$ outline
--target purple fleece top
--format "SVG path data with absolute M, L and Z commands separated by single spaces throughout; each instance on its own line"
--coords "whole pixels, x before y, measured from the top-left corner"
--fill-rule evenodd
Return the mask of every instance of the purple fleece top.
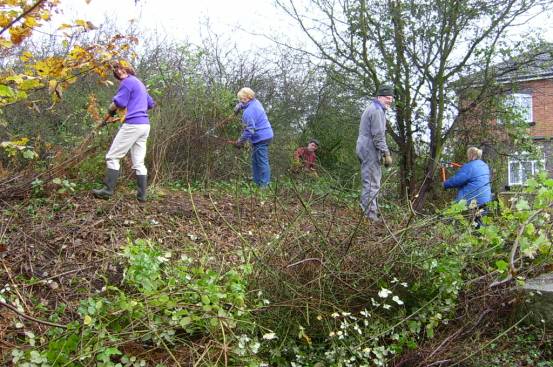
M 149 122 L 147 111 L 155 106 L 155 103 L 152 98 L 148 93 L 145 86 L 139 79 L 132 75 L 130 75 L 121 81 L 119 88 L 115 96 L 113 97 L 113 101 L 118 108 L 126 108 L 127 112 L 125 118 L 125 123 L 132 124 L 148 124 Z

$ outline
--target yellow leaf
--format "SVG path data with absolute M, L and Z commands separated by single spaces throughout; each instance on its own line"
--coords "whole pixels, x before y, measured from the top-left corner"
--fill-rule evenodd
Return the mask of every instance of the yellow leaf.
M 50 20 L 51 15 L 49 11 L 45 10 L 41 15 L 41 19 L 45 20 L 47 20 L 45 21 Z
M 76 24 L 85 28 L 87 27 L 87 23 L 86 21 L 81 19 L 77 19 L 75 22 Z
M 9 30 L 11 42 L 14 44 L 18 44 L 22 42 L 25 36 L 25 32 L 23 28 L 19 27 L 11 27 Z
M 5 13 L 0 13 L 0 27 L 4 28 L 5 27 L 10 24 L 11 19 L 4 14 Z
M 24 148 L 27 143 L 29 142 L 29 138 L 25 137 L 23 137 L 18 140 L 15 140 L 11 141 L 12 144 L 17 146 L 20 147 Z
M 19 89 L 24 91 L 26 90 L 30 90 L 38 88 L 42 86 L 42 82 L 38 79 L 32 78 L 30 79 L 26 79 L 19 85 Z
M 4 79 L 7 81 L 11 81 L 18 85 L 22 83 L 23 81 L 23 76 L 19 74 L 17 75 L 13 75 L 6 78 Z
M 0 37 L 0 47 L 3 48 L 9 48 L 13 47 L 13 43 L 10 40 Z
M 64 30 L 62 29 L 72 28 L 72 25 L 65 23 L 61 24 L 58 28 L 58 30 Z
M 42 61 L 38 61 L 34 66 L 35 69 L 39 75 L 45 76 L 49 74 L 51 70 L 50 71 L 50 67 L 46 62 Z
M 38 24 L 37 20 L 33 17 L 29 16 L 30 17 L 25 17 L 25 21 L 24 22 L 25 26 L 33 28 L 31 27 L 34 27 L 38 25 Z
M 53 93 L 55 91 L 58 84 L 58 81 L 56 80 L 50 80 L 49 83 L 48 88 L 50 93 Z
M 92 322 L 92 318 L 88 315 L 87 314 L 84 318 L 84 322 L 83 320 L 84 325 L 90 325 Z
M 21 61 L 26 62 L 30 59 L 31 59 L 33 55 L 28 51 L 23 51 L 20 57 Z

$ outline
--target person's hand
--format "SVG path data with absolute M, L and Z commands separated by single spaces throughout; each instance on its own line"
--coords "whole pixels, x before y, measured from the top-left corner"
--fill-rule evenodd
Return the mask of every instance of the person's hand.
M 235 106 L 233 110 L 235 114 L 237 114 L 241 111 L 242 107 L 242 103 L 240 102 L 238 102 Z
M 107 126 L 108 123 L 112 122 L 113 118 L 110 113 L 106 113 L 102 119 L 101 126 L 102 128 Z
M 385 167 L 390 167 L 392 165 L 393 161 L 391 156 L 388 152 L 388 154 L 384 155 L 384 163 Z
M 245 142 L 243 140 L 239 139 L 234 142 L 234 146 L 238 149 L 240 149 L 244 146 Z
M 108 113 L 103 117 L 101 126 L 104 127 L 108 125 L 106 124 L 118 122 L 121 120 L 120 117 L 116 116 L 113 116 L 109 113 Z

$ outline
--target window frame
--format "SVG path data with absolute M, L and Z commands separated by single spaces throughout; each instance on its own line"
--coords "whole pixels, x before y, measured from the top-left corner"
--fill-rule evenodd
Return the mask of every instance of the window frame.
M 523 117 L 526 116 L 525 123 L 531 125 L 534 123 L 533 108 L 533 93 L 511 93 L 506 95 L 505 95 L 507 104 L 506 102 L 505 106 L 507 107 L 514 108 L 515 112 L 520 112 Z M 520 108 L 523 104 L 518 101 L 524 101 L 524 111 Z M 497 121 L 500 124 L 504 123 L 502 121 L 498 116 Z M 521 113 L 524 112 L 524 114 Z
M 525 186 L 527 179 L 534 176 L 541 170 L 545 169 L 545 154 L 542 159 L 530 159 L 527 153 L 522 153 L 520 154 L 516 154 L 509 156 L 508 163 L 508 172 L 507 176 L 508 186 Z M 516 182 L 511 180 L 511 172 L 513 171 L 511 167 L 514 163 L 518 164 L 518 169 L 517 178 Z M 531 172 L 528 174 L 526 174 L 526 179 L 523 183 L 523 169 L 524 163 L 531 163 Z

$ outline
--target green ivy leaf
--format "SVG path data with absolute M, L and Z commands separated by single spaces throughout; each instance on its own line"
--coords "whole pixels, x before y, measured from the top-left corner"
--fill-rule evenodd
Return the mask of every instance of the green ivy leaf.
M 0 97 L 12 97 L 15 95 L 14 91 L 10 87 L 6 85 L 0 84 Z
M 496 267 L 499 272 L 503 274 L 507 270 L 509 265 L 506 261 L 502 260 L 499 260 L 495 262 Z
M 32 150 L 28 149 L 23 151 L 22 156 L 26 159 L 31 160 L 37 157 L 38 155 Z

